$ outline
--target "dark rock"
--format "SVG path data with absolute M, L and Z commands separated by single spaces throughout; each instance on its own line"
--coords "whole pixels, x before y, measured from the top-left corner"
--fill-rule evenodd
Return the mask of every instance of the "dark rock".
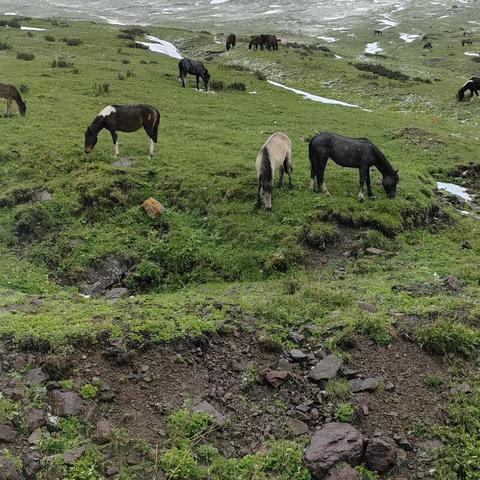
M 28 443 L 32 445 L 38 445 L 42 438 L 42 432 L 40 428 L 39 428 L 35 430 L 34 430 L 28 438 Z
M 212 416 L 216 425 L 221 426 L 225 424 L 227 420 L 227 417 L 219 412 L 214 406 L 207 402 L 204 401 L 193 407 L 193 411 L 197 413 L 202 413 L 207 414 Z
M 16 430 L 10 425 L 8 424 L 0 424 L 0 443 L 11 443 L 15 442 L 17 434 Z
M 74 392 L 66 391 L 55 390 L 50 393 L 50 403 L 53 411 L 55 415 L 63 416 L 76 415 L 79 413 L 82 408 L 82 401 L 79 395 Z
M 277 388 L 284 384 L 287 380 L 289 376 L 289 372 L 284 370 L 273 370 L 266 373 L 265 377 L 265 381 L 272 386 Z
M 106 291 L 105 294 L 105 298 L 109 300 L 116 300 L 125 297 L 129 295 L 129 290 L 126 288 L 120 287 L 116 287 L 118 288 L 113 288 Z
M 358 471 L 354 470 L 351 466 L 347 465 L 339 468 L 333 468 L 328 474 L 325 480 L 362 480 L 362 475 Z
M 307 358 L 307 354 L 306 354 L 301 350 L 297 349 L 293 349 L 288 352 L 291 359 L 295 362 L 301 362 L 306 360 Z
M 370 247 L 365 249 L 365 252 L 370 255 L 381 255 L 385 252 L 382 250 L 374 247 Z
M 334 355 L 329 355 L 323 359 L 315 366 L 310 370 L 309 374 L 309 378 L 314 381 L 319 381 L 331 379 L 335 377 L 339 371 L 343 364 L 343 360 L 338 357 Z
M 40 368 L 36 368 L 31 370 L 26 374 L 24 378 L 24 382 L 27 384 L 34 385 L 40 385 L 45 382 L 49 379 L 47 374 Z
M 411 451 L 413 450 L 413 446 L 409 441 L 409 440 L 405 438 L 401 438 L 398 442 L 398 444 L 403 450 L 407 451 Z
M 27 453 L 22 456 L 23 471 L 24 477 L 25 475 L 26 480 L 34 480 L 37 474 L 41 469 L 41 462 L 42 456 L 37 452 L 33 451 Z
M 83 457 L 86 451 L 85 447 L 82 446 L 77 448 L 73 450 L 68 450 L 64 452 L 63 457 L 64 462 L 66 465 L 73 466 L 77 460 L 78 460 L 82 457 Z
M 305 337 L 304 335 L 298 332 L 290 332 L 289 335 L 289 339 L 291 340 L 298 345 L 302 344 L 303 340 L 304 342 Z
M 377 312 L 377 308 L 375 305 L 362 301 L 358 301 L 357 304 L 358 308 L 363 311 L 365 311 L 369 313 L 373 313 Z
M 380 473 L 386 472 L 395 465 L 397 450 L 394 441 L 390 438 L 384 435 L 377 436 L 369 440 L 365 454 L 365 463 L 370 469 Z
M 307 434 L 309 431 L 308 425 L 304 422 L 300 420 L 293 418 L 287 418 L 285 422 L 285 426 L 287 430 L 291 435 L 295 437 Z
M 113 431 L 112 425 L 107 419 L 101 419 L 97 422 L 95 431 L 94 438 L 98 443 L 108 443 L 112 435 Z
M 27 423 L 30 431 L 31 432 L 45 425 L 46 425 L 45 412 L 41 409 L 32 409 L 34 410 L 29 410 L 26 414 Z
M 357 377 L 359 373 L 357 369 L 349 367 L 348 367 L 344 365 L 341 370 L 342 375 L 346 377 L 348 379 L 353 379 Z
M 448 276 L 444 281 L 444 285 L 448 288 L 453 291 L 457 291 L 460 290 L 460 284 L 459 279 L 455 276 Z
M 119 469 L 116 467 L 112 467 L 114 466 L 107 468 L 106 475 L 109 477 L 111 477 L 118 474 L 119 473 Z
M 469 383 L 463 382 L 465 383 L 457 384 L 453 385 L 450 389 L 450 394 L 457 394 L 461 393 L 464 394 L 468 394 L 472 393 L 472 389 Z
M 28 361 L 27 355 L 23 354 L 20 354 L 16 356 L 13 363 L 13 368 L 16 370 L 20 370 L 22 369 L 27 365 Z
M 368 378 L 363 380 L 361 379 L 354 379 L 349 381 L 350 390 L 354 393 L 365 392 L 372 392 L 376 390 L 384 380 L 383 377 L 376 377 L 374 378 Z
M 391 381 L 387 381 L 385 384 L 385 391 L 391 392 L 395 390 L 395 386 Z
M 356 466 L 362 463 L 364 451 L 363 437 L 359 431 L 349 424 L 332 422 L 326 424 L 311 437 L 309 445 L 305 451 L 304 457 L 305 463 L 310 472 L 315 479 L 323 479 L 328 473 L 331 468 L 341 462 L 345 462 L 352 466 Z
M 0 454 L 0 480 L 20 480 L 20 475 L 13 461 Z

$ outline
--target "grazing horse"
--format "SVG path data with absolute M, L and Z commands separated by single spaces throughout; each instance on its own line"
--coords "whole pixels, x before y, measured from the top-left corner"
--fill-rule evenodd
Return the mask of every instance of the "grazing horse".
M 380 30 L 375 30 L 374 32 L 374 36 L 383 36 L 383 32 Z
M 287 135 L 280 132 L 273 133 L 261 148 L 256 159 L 256 166 L 258 185 L 257 208 L 261 207 L 262 201 L 266 210 L 271 211 L 273 200 L 273 184 L 275 172 L 278 168 L 280 172 L 279 186 L 283 185 L 284 172 L 288 174 L 289 180 L 289 187 L 293 187 L 291 179 L 292 173 L 292 148 L 291 141 Z
M 324 171 L 329 158 L 339 165 L 345 167 L 358 168 L 360 177 L 360 191 L 358 195 L 359 201 L 364 202 L 364 184 L 367 183 L 367 191 L 370 198 L 374 198 L 371 188 L 370 169 L 373 165 L 379 170 L 383 177 L 382 183 L 385 191 L 390 198 L 395 197 L 397 184 L 399 180 L 398 173 L 392 166 L 381 151 L 371 142 L 367 139 L 361 138 L 350 138 L 327 132 L 323 132 L 314 137 L 309 144 L 309 155 L 311 167 L 311 188 L 316 191 L 320 188 L 324 194 L 329 195 L 324 179 Z
M 270 51 L 271 50 L 278 50 L 278 41 L 276 36 L 274 35 L 269 35 L 264 34 L 260 35 L 260 45 L 262 50 L 265 48 Z
M 462 46 L 469 45 L 473 45 L 473 41 L 470 39 L 465 39 L 461 41 L 462 45 Z
M 157 143 L 160 120 L 160 114 L 158 110 L 151 106 L 147 105 L 110 105 L 103 109 L 95 118 L 91 124 L 87 129 L 85 135 L 85 153 L 89 154 L 93 149 L 97 142 L 98 138 L 98 133 L 103 129 L 108 130 L 111 134 L 113 142 L 115 146 L 115 158 L 119 156 L 119 147 L 117 131 L 126 132 L 134 132 L 143 127 L 150 139 L 149 155 L 152 157 L 154 152 L 154 144 Z
M 260 47 L 261 47 L 261 39 L 260 35 L 254 35 L 250 37 L 249 48 L 250 51 L 253 47 L 253 49 L 256 50 Z
M 205 67 L 202 62 L 194 60 L 187 58 L 185 58 L 179 61 L 179 73 L 183 88 L 187 87 L 186 86 L 186 78 L 187 74 L 191 74 L 196 76 L 196 86 L 197 92 L 199 89 L 199 79 L 202 78 L 205 86 L 205 90 L 208 91 L 208 84 L 210 79 L 210 75 L 208 71 Z
M 476 94 L 478 98 L 479 94 L 478 90 L 480 90 L 480 77 L 473 77 L 469 79 L 468 79 L 466 83 L 460 88 L 457 94 L 457 97 L 459 101 L 463 100 L 467 91 L 470 90 L 470 93 L 471 99 L 475 93 Z
M 7 105 L 6 114 L 7 116 L 11 115 L 11 109 L 12 103 L 14 100 L 17 104 L 21 116 L 25 116 L 26 112 L 26 105 L 17 89 L 12 85 L 0 83 L 0 98 L 3 98 L 7 100 Z
M 428 40 L 429 39 L 429 35 L 427 34 L 423 35 L 423 36 L 421 40 L 423 42 Z
M 423 49 L 425 50 L 426 49 L 432 49 L 433 47 L 432 43 L 431 42 L 427 42 L 427 43 L 423 45 Z
M 226 51 L 229 51 L 232 47 L 232 49 L 235 48 L 236 44 L 236 35 L 232 33 L 228 35 L 226 41 Z
M 472 32 L 470 31 L 464 31 L 463 34 L 463 36 L 472 36 Z

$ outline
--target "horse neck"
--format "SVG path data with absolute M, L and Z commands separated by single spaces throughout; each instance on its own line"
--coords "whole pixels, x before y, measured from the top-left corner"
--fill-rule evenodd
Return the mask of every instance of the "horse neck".
M 390 163 L 380 151 L 376 149 L 375 152 L 375 157 L 376 157 L 374 165 L 379 170 L 383 177 L 391 176 L 395 176 L 395 171 L 393 167 Z
M 104 123 L 105 117 L 99 116 L 95 118 L 91 124 L 90 127 L 94 132 L 98 134 L 104 127 L 105 129 L 105 121 Z
M 18 90 L 15 90 L 14 95 L 14 97 L 13 97 L 15 101 L 19 107 L 20 108 L 25 108 L 25 104 Z

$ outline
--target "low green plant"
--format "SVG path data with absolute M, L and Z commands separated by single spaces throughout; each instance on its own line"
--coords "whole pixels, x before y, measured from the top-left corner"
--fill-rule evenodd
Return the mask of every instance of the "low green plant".
M 5 398 L 0 394 L 0 421 L 10 421 L 22 414 L 21 404 L 12 400 Z
M 58 382 L 61 387 L 66 390 L 73 390 L 74 388 L 74 381 L 71 379 L 63 379 L 65 380 L 61 380 Z
M 160 464 L 166 475 L 166 477 L 172 480 L 199 480 L 205 478 L 205 473 L 198 464 L 191 451 L 189 448 L 179 448 L 175 447 L 165 452 L 161 459 Z
M 167 425 L 170 436 L 173 440 L 191 439 L 204 433 L 213 425 L 213 417 L 210 415 L 202 413 L 197 413 L 187 409 L 182 409 L 176 411 L 169 416 L 167 421 Z
M 208 444 L 201 445 L 197 448 L 195 452 L 197 457 L 202 463 L 207 465 L 211 464 L 214 459 L 219 455 L 219 451 L 214 445 L 207 443 Z
M 35 55 L 33 53 L 27 52 L 21 52 L 17 53 L 17 59 L 18 59 L 26 61 L 31 61 L 35 59 Z
M 347 423 L 352 421 L 355 416 L 355 410 L 354 406 L 350 403 L 339 403 L 336 407 L 334 411 L 334 416 L 338 421 Z
M 64 38 L 61 40 L 69 46 L 78 46 L 84 43 L 83 42 L 81 39 L 77 38 Z
M 6 42 L 0 42 L 0 50 L 8 50 L 12 48 L 11 44 L 10 44 Z
M 55 59 L 50 64 L 52 68 L 71 68 L 73 65 L 73 63 L 68 61 L 63 57 L 59 57 Z
M 47 42 L 55 42 L 56 40 L 57 39 L 53 36 L 48 34 L 49 35 L 45 35 L 44 38 Z
M 392 321 L 387 317 L 380 314 L 375 315 L 373 314 L 366 314 L 362 313 L 356 323 L 356 330 L 360 333 L 368 337 L 381 346 L 386 346 L 391 343 L 393 334 Z
M 92 399 L 96 397 L 98 393 L 98 387 L 90 383 L 86 383 L 81 387 L 80 392 L 82 398 L 87 399 Z
M 350 388 L 347 379 L 341 378 L 334 378 L 336 379 L 331 379 L 326 383 L 325 390 L 329 398 L 335 400 L 342 400 L 348 398 L 350 395 Z
M 378 480 L 378 475 L 374 472 L 370 470 L 365 466 L 363 465 L 359 465 L 361 466 L 356 467 L 356 469 L 361 475 L 362 476 L 362 480 Z
M 443 379 L 440 377 L 434 374 L 427 374 L 424 379 L 424 384 L 428 387 L 429 387 L 433 388 L 438 387 L 444 383 Z

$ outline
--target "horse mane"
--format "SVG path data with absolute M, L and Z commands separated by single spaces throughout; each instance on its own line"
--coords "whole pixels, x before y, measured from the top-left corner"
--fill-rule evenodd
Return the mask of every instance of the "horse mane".
M 393 167 L 384 154 L 376 145 L 369 141 L 371 147 L 375 155 L 376 161 L 375 165 L 382 174 L 384 176 L 389 175 L 389 176 L 397 174 Z
M 273 180 L 272 175 L 272 169 L 270 155 L 267 147 L 265 145 L 262 149 L 262 160 L 260 172 L 261 172 L 261 177 L 263 182 L 271 184 Z
M 99 115 L 97 116 L 96 116 L 90 125 L 89 128 L 97 133 L 104 128 L 104 121 L 105 117 Z

